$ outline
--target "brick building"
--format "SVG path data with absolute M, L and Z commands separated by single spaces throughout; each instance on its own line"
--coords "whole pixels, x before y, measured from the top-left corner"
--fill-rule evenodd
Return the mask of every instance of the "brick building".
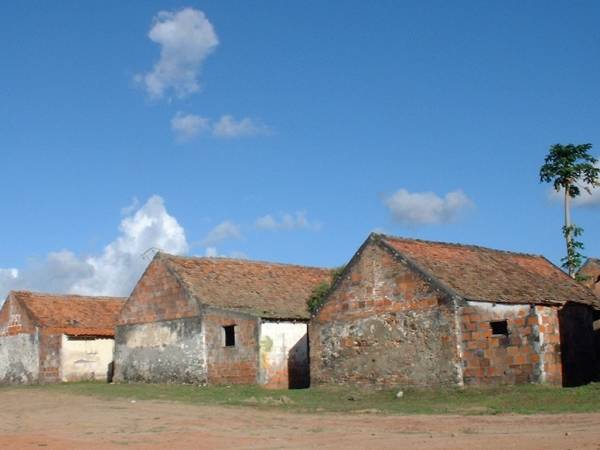
M 583 282 L 586 286 L 590 288 L 600 298 L 600 259 L 594 258 L 588 258 L 584 264 L 579 271 L 579 275 L 581 275 L 585 278 Z
M 306 302 L 316 285 L 331 278 L 331 272 L 325 269 L 221 258 L 190 258 L 157 253 L 137 284 L 121 312 L 116 330 L 115 381 L 178 382 L 201 384 L 259 383 L 271 387 L 303 387 L 309 384 L 308 371 L 307 324 L 309 317 Z
M 599 303 L 590 291 L 573 280 L 543 257 L 488 249 L 481 247 L 404 239 L 372 233 L 351 260 L 310 323 L 311 382 L 315 384 L 333 383 L 384 386 L 447 386 L 526 383 L 530 382 L 575 385 L 595 380 L 599 372 L 592 323 Z
M 93 297 L 45 294 L 22 291 L 11 291 L 0 310 L 0 383 L 40 383 L 81 380 L 106 380 L 112 368 L 114 341 L 114 329 L 119 310 L 124 305 L 125 298 Z

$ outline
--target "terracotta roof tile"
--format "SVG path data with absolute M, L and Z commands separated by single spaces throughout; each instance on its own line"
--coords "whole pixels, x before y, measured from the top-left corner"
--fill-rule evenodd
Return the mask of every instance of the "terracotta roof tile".
M 418 266 L 462 297 L 468 299 L 504 303 L 563 304 L 569 300 L 581 303 L 599 305 L 597 300 L 589 290 L 571 278 L 542 256 L 496 250 L 477 246 L 406 239 L 382 235 L 378 235 L 386 244 L 418 265 Z
M 115 297 L 97 297 L 70 295 L 49 294 L 25 291 L 13 291 L 8 294 L 22 304 L 30 314 L 33 322 L 38 326 L 54 332 L 76 335 L 101 335 L 110 336 L 114 335 L 114 330 L 118 315 L 126 299 Z
M 583 282 L 584 284 L 594 291 L 597 296 L 600 297 L 600 259 L 596 258 L 588 258 L 584 264 L 579 271 L 579 274 L 587 278 Z
M 331 279 L 331 270 L 320 268 L 224 258 L 201 258 L 179 257 L 161 253 L 160 256 L 166 259 L 170 268 L 179 276 L 190 293 L 202 304 L 239 311 L 266 318 L 309 318 L 306 302 L 315 287 L 320 283 Z

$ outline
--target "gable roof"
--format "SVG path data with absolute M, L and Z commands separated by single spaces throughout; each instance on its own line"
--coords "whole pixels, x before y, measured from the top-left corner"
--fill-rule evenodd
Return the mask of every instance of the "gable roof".
M 600 295 L 600 259 L 596 258 L 588 258 L 578 271 L 578 275 L 582 275 L 586 279 L 582 282 L 591 289 L 595 289 L 596 295 Z
M 35 325 L 41 328 L 50 329 L 54 332 L 75 335 L 113 336 L 118 315 L 126 299 L 117 297 L 99 297 L 72 295 L 65 295 L 41 293 L 25 291 L 11 291 L 8 297 L 17 301 L 29 314 L 30 318 Z
M 186 289 L 200 304 L 233 310 L 261 317 L 270 318 L 308 319 L 310 315 L 306 303 L 314 288 L 321 283 L 331 281 L 331 270 L 321 268 L 237 259 L 205 257 L 181 257 L 158 252 L 157 257 L 164 259 L 171 271 L 176 274 Z
M 381 243 L 404 258 L 417 269 L 436 280 L 452 294 L 456 294 L 467 300 L 519 304 L 540 304 L 561 305 L 569 301 L 600 307 L 600 303 L 590 290 L 574 280 L 542 256 L 498 250 L 471 245 L 467 245 L 409 239 L 383 235 L 373 235 Z

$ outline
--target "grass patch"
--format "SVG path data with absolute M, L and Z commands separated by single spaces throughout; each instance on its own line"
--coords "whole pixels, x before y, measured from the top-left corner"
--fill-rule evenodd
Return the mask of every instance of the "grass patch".
M 402 414 L 452 414 L 471 415 L 517 413 L 522 414 L 600 412 L 600 382 L 576 388 L 564 388 L 540 385 L 505 386 L 481 388 L 449 389 L 406 389 L 401 399 L 395 398 L 396 391 L 388 390 L 374 391 L 340 387 L 320 387 L 297 390 L 269 390 L 252 385 L 218 386 L 205 387 L 185 385 L 135 384 L 109 384 L 94 382 L 80 382 L 38 386 L 7 386 L 0 388 L 0 393 L 10 390 L 29 390 L 93 396 L 106 399 L 157 400 L 206 405 L 227 405 L 257 408 L 272 408 L 300 412 L 334 412 Z

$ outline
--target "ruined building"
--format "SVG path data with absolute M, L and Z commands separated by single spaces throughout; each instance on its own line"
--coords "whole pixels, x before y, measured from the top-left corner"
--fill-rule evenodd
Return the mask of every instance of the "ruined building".
M 309 384 L 307 333 L 308 312 L 306 302 L 315 286 L 330 279 L 331 273 L 325 269 L 221 258 L 189 258 L 157 253 L 137 284 L 121 312 L 116 329 L 115 368 L 115 380 L 122 382 L 168 382 L 204 384 L 258 383 L 271 387 L 303 387 Z
M 114 329 L 119 310 L 124 305 L 125 298 L 92 297 L 45 294 L 21 291 L 11 291 L 0 310 L 0 383 L 40 383 L 81 380 L 107 380 L 111 376 L 114 342 Z
M 594 258 L 588 258 L 577 274 L 583 277 L 583 284 L 590 288 L 596 295 L 596 296 L 600 298 L 600 259 Z
M 380 386 L 447 386 L 526 383 L 544 383 L 576 385 L 595 380 L 599 372 L 593 325 L 600 303 L 590 290 L 576 282 L 542 256 L 514 253 L 472 246 L 404 239 L 373 233 L 353 257 L 310 323 L 310 340 L 311 380 L 313 384 L 350 384 Z

